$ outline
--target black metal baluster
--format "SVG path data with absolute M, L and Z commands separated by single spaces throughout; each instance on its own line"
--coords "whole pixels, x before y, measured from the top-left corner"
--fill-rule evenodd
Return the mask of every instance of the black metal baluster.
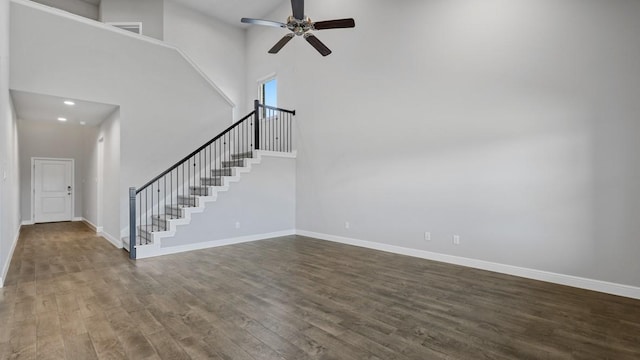
M 142 203 L 142 196 L 140 193 L 136 196 L 139 196 L 139 209 L 138 207 L 139 215 L 139 220 L 138 222 L 139 226 L 142 226 L 142 214 L 143 210 Z M 134 242 L 137 246 L 138 240 L 138 233 L 140 232 L 137 232 L 136 237 L 137 238 L 133 239 Z M 131 246 L 131 238 L 130 240 L 130 248 Z

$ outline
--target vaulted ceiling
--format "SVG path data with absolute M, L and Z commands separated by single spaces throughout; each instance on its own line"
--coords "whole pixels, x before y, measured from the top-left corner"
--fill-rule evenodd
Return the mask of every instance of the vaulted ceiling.
M 276 9 L 281 4 L 289 0 L 173 0 L 191 8 L 220 20 L 226 23 L 240 27 L 247 26 L 240 23 L 240 19 L 243 17 L 263 18 Z M 94 0 L 86 0 L 89 1 L 96 1 Z
M 242 17 L 248 17 L 261 18 L 266 16 L 284 2 L 288 2 L 288 0 L 172 0 L 205 14 L 229 24 L 240 27 L 247 27 L 239 22 Z M 98 6 L 101 0 L 80 0 Z

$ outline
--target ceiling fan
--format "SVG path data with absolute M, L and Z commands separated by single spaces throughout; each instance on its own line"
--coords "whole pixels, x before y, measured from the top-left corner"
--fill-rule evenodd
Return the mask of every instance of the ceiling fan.
M 293 32 L 286 35 L 271 48 L 268 52 L 272 54 L 276 54 L 295 36 L 303 36 L 307 42 L 313 46 L 321 55 L 326 56 L 331 54 L 331 50 L 316 37 L 310 31 L 343 28 L 351 28 L 355 27 L 355 22 L 353 18 L 340 19 L 314 22 L 308 17 L 304 15 L 304 0 L 291 0 L 293 15 L 289 16 L 286 23 L 279 22 L 268 20 L 245 18 L 240 19 L 242 23 L 283 28 Z

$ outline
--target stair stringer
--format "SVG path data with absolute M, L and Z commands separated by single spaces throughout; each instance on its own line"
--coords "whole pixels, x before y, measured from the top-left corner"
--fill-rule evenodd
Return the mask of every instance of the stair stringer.
M 196 206 L 183 208 L 181 210 L 181 217 L 177 219 L 168 219 L 169 230 L 165 231 L 152 233 L 152 243 L 140 245 L 136 245 L 136 257 L 139 259 L 163 255 L 169 253 L 162 250 L 162 240 L 174 237 L 180 228 L 191 224 L 193 214 L 203 213 L 207 209 L 207 204 L 216 202 L 218 198 L 218 194 L 231 190 L 231 184 L 241 182 L 242 174 L 246 174 L 251 172 L 254 166 L 261 164 L 264 157 L 296 158 L 296 151 L 288 153 L 260 150 L 253 151 L 254 158 L 244 158 L 245 163 L 243 167 L 233 167 L 232 176 L 223 176 L 223 186 L 209 186 L 212 195 L 204 196 L 200 196 L 196 195 Z M 288 233 L 273 233 L 274 236 L 290 235 Z M 245 237 L 246 241 L 258 240 L 257 238 L 251 237 Z M 236 241 L 229 243 L 238 243 Z

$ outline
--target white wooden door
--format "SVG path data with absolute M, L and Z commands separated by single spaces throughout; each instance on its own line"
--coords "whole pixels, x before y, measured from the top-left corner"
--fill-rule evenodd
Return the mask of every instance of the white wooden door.
M 63 159 L 34 159 L 34 222 L 38 223 L 64 221 L 72 221 L 73 187 L 73 160 Z

